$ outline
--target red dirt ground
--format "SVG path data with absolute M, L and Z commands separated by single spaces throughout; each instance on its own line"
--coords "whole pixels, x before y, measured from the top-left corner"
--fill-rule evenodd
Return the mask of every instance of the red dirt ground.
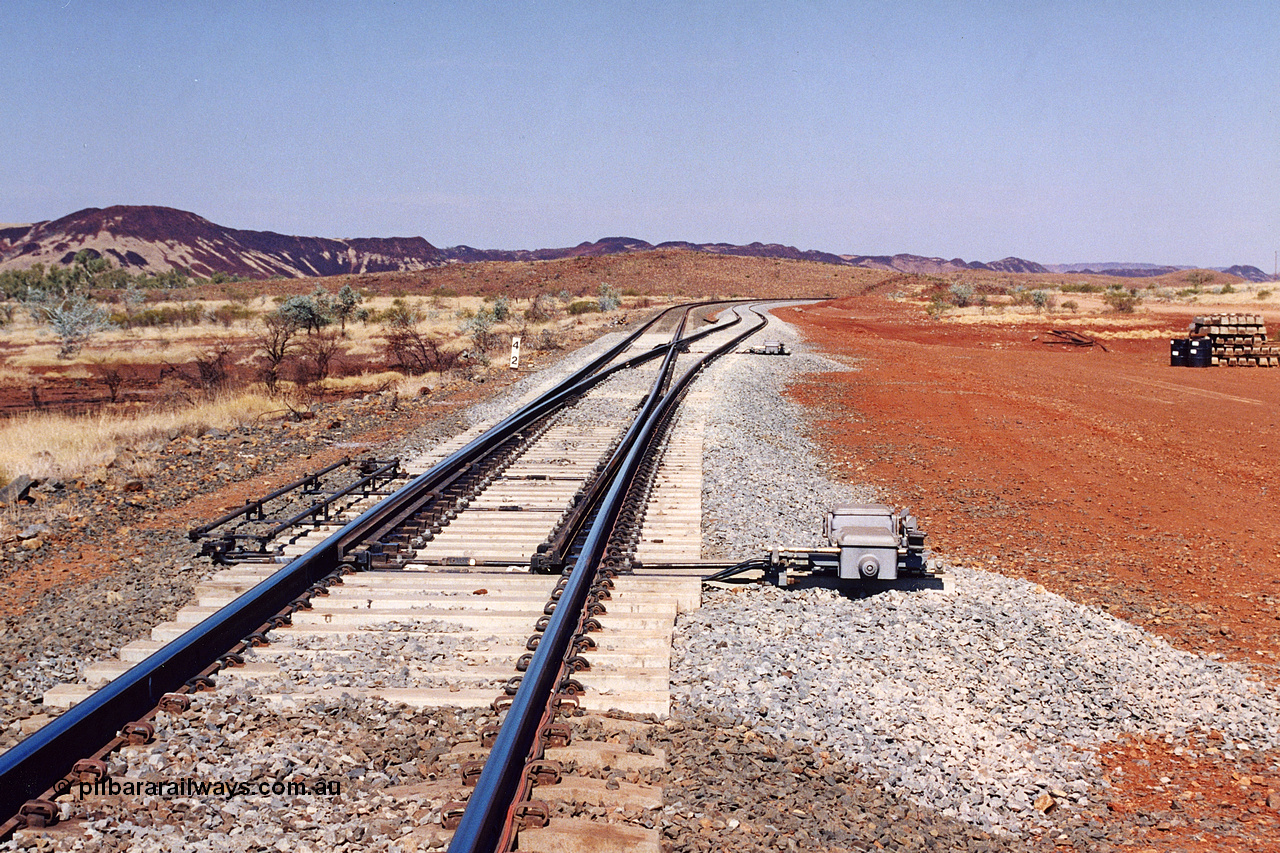
M 1052 318 L 1028 325 L 973 325 L 927 319 L 921 308 L 871 295 L 776 311 L 818 346 L 859 368 L 812 377 L 792 387 L 793 396 L 814 411 L 814 434 L 849 480 L 880 485 L 885 500 L 915 508 L 933 549 L 953 560 L 1032 580 L 1077 601 L 1098 606 L 1165 637 L 1177 647 L 1239 659 L 1274 681 L 1280 642 L 1280 530 L 1271 489 L 1278 488 L 1280 369 L 1169 367 L 1167 338 L 1106 340 L 1110 352 L 1045 345 Z M 1134 772 L 1116 790 L 1117 810 L 1139 808 L 1156 783 Z M 1186 850 L 1228 849 L 1172 830 L 1152 833 L 1152 848 Z M 1230 786 L 1239 764 L 1201 764 L 1197 773 L 1201 787 Z M 1106 763 L 1139 753 L 1159 765 L 1160 750 L 1125 743 L 1103 758 Z M 1134 324 L 1173 333 L 1191 319 L 1191 311 Z M 1238 820 L 1233 823 L 1252 842 L 1275 833 Z M 1212 798 L 1191 801 L 1183 815 L 1194 826 L 1201 807 Z M 1280 791 L 1280 779 L 1272 772 L 1263 790 Z
M 1280 789 L 1280 774 L 1275 755 L 1264 756 L 1258 762 L 1247 765 L 1223 761 L 1221 734 L 1211 732 L 1205 739 L 1172 744 L 1154 738 L 1128 739 L 1107 746 L 1099 756 L 1114 789 L 1109 809 L 1119 815 L 1160 815 L 1160 819 L 1137 833 L 1149 849 L 1216 851 L 1220 853 L 1272 853 L 1280 849 L 1280 812 L 1270 805 Z

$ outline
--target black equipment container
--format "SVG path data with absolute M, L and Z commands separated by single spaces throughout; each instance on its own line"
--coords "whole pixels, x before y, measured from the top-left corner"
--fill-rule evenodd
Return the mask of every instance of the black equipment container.
M 1187 352 L 1189 341 L 1186 339 L 1171 339 L 1170 344 L 1170 366 L 1187 366 Z
M 1186 353 L 1186 364 L 1190 367 L 1212 367 L 1212 346 L 1210 338 L 1194 338 L 1189 340 Z

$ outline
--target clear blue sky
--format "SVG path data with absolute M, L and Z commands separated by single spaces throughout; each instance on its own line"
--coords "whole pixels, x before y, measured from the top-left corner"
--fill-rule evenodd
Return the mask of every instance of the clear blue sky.
M 1211 266 L 1247 263 L 1271 272 L 1280 234 L 1280 7 L 1267 2 L 589 2 L 129 2 L 5 0 L 0 28 L 0 223 L 52 219 L 90 205 L 153 204 L 185 208 L 226 226 L 330 237 L 419 235 L 438 245 L 533 249 L 622 235 L 650 240 L 777 242 L 841 253 L 913 253 L 989 261 L 1013 254 L 1041 262 L 1132 261 Z

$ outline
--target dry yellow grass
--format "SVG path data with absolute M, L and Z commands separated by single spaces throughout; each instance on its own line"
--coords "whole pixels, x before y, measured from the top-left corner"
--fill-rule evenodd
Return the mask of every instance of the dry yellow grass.
M 196 325 L 113 329 L 95 334 L 72 358 L 58 358 L 59 344 L 51 333 L 22 314 L 0 332 L 5 342 L 21 349 L 6 358 L 0 368 L 63 368 L 73 365 L 88 367 L 106 362 L 121 365 L 185 364 L 206 353 L 212 340 L 224 341 L 236 346 L 252 346 L 260 333 L 259 320 L 235 321 L 229 327 L 206 321 Z M 424 334 L 443 339 L 449 348 L 461 349 L 467 345 L 467 336 L 461 329 L 466 314 L 475 312 L 488 304 L 479 296 L 429 297 L 410 297 L 404 301 L 424 317 L 418 327 Z M 346 325 L 340 354 L 367 357 L 379 356 L 383 349 L 385 329 L 380 323 L 351 322 Z M 509 335 L 524 326 L 523 316 L 530 304 L 528 300 L 512 300 L 512 319 L 495 326 L 495 331 Z M 392 306 L 393 297 L 371 297 L 363 305 L 376 313 Z M 201 302 L 202 311 L 206 315 L 227 302 Z M 175 302 L 148 304 L 149 308 L 181 305 Z M 266 313 L 273 306 L 269 304 L 259 312 Z M 540 331 L 545 323 L 529 327 Z M 21 380 L 24 374 L 20 371 L 15 374 Z
M 192 434 L 210 427 L 228 428 L 252 422 L 263 415 L 281 409 L 280 402 L 264 395 L 251 393 L 207 401 L 179 409 L 145 414 L 72 416 L 35 412 L 0 423 L 0 471 L 9 477 L 24 473 L 37 478 L 77 478 L 110 463 L 123 448 L 168 436 L 174 432 Z
M 12 365 L 10 361 L 0 362 L 0 385 L 26 386 L 39 381 L 37 375 L 24 367 Z
M 399 371 L 387 370 L 340 377 L 329 377 L 312 385 L 313 390 L 326 394 L 349 396 L 384 390 L 396 390 L 403 393 L 403 387 L 411 380 L 423 377 L 408 377 Z M 285 388 L 291 387 L 292 383 L 282 382 L 280 387 Z M 435 383 L 439 382 L 439 374 L 433 374 Z

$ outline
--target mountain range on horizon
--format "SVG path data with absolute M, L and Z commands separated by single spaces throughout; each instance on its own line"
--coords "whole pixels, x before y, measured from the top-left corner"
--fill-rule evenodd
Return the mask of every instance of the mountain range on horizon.
M 985 263 L 908 254 L 874 255 L 839 254 L 757 242 L 745 245 L 675 241 L 653 244 L 635 238 L 611 237 L 570 247 L 529 250 L 477 249 L 466 245 L 440 249 L 422 237 L 356 238 L 342 239 L 283 235 L 274 232 L 233 229 L 218 225 L 193 213 L 166 207 L 121 205 L 104 208 L 86 208 L 58 219 L 28 224 L 0 225 L 0 269 L 24 268 L 37 264 L 69 264 L 78 252 L 86 249 L 133 271 L 157 273 L 181 267 L 202 278 L 218 273 L 256 278 L 325 276 L 374 272 L 423 270 L 448 264 L 487 261 L 532 261 L 670 249 L 729 255 L 782 258 L 921 274 L 984 270 L 1017 273 L 1102 274 L 1130 277 L 1159 276 L 1191 267 L 1118 262 L 1045 265 L 1015 257 Z M 1254 266 L 1238 265 L 1218 270 L 1257 283 L 1273 278 Z

